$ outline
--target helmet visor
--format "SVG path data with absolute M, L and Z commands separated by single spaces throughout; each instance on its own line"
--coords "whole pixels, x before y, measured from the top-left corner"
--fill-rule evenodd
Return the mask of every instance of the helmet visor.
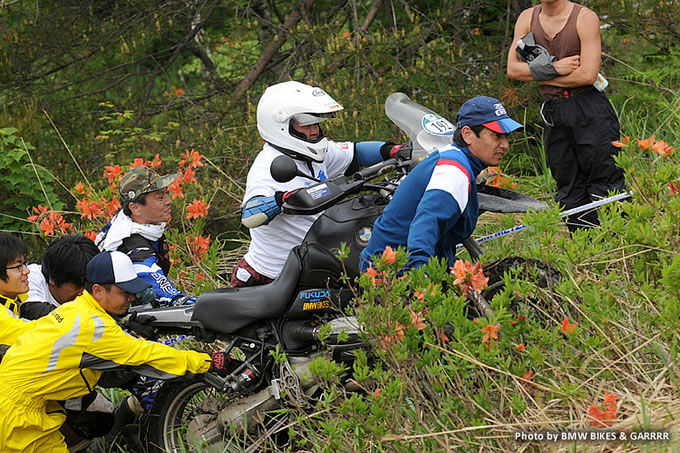
M 327 119 L 335 116 L 334 111 L 329 113 L 302 113 L 293 115 L 292 119 L 296 121 L 300 126 L 306 126 L 323 122 Z

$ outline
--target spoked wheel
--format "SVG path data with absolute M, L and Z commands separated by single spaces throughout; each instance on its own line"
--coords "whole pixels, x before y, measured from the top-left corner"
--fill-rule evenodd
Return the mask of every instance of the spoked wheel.
M 253 421 L 249 427 L 241 416 L 233 423 L 225 422 L 223 411 L 231 405 L 240 406 L 233 412 L 242 414 L 249 408 L 246 399 L 236 394 L 221 394 L 212 387 L 199 381 L 174 384 L 164 385 L 163 393 L 158 396 L 148 417 L 147 428 L 147 443 L 149 452 L 206 452 L 253 452 L 266 450 L 265 445 L 271 436 L 268 432 L 276 432 L 278 425 L 283 426 L 288 419 L 269 420 L 261 426 Z
M 514 293 L 509 309 L 516 314 L 520 314 L 528 308 L 539 320 L 542 326 L 561 322 L 566 313 L 562 307 L 563 303 L 561 299 L 554 291 L 562 277 L 561 273 L 555 269 L 540 261 L 518 257 L 510 257 L 488 264 L 484 269 L 485 276 L 489 278 L 489 286 L 481 293 L 488 302 L 495 296 L 505 289 L 505 283 L 503 279 L 505 273 L 516 276 L 520 279 L 531 282 L 537 287 L 527 298 Z

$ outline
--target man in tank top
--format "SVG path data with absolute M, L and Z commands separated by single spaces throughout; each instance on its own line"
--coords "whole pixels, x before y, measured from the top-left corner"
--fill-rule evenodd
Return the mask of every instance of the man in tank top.
M 510 79 L 528 82 L 536 81 L 544 101 L 541 112 L 545 124 L 544 141 L 549 167 L 557 185 L 556 201 L 566 209 L 574 208 L 606 196 L 608 191 L 620 191 L 625 189 L 624 173 L 615 163 L 613 157 L 619 151 L 611 143 L 619 138 L 619 123 L 612 106 L 603 91 L 606 84 L 599 74 L 601 43 L 598 15 L 590 9 L 566 0 L 541 0 L 541 4 L 523 11 L 516 22 L 513 43 L 508 54 L 507 73 Z M 521 39 L 530 41 L 546 50 L 548 55 L 547 64 L 525 62 L 518 50 Z M 591 211 L 570 217 L 566 220 L 570 231 L 599 225 L 596 211 Z

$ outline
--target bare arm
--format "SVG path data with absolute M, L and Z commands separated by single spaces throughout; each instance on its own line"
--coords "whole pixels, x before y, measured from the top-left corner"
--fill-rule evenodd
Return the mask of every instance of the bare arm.
M 516 50 L 517 41 L 529 33 L 533 8 L 530 8 L 523 11 L 518 18 L 515 27 L 513 41 L 510 47 L 507 60 L 507 74 L 510 79 L 522 81 L 534 81 L 534 80 L 530 72 L 528 63 L 519 60 Z
M 548 81 L 538 82 L 541 84 L 569 88 L 592 85 L 595 81 L 599 70 L 601 54 L 601 42 L 598 16 L 592 11 L 584 7 L 578 16 L 577 25 L 577 30 L 581 43 L 580 66 L 567 75 L 561 76 Z

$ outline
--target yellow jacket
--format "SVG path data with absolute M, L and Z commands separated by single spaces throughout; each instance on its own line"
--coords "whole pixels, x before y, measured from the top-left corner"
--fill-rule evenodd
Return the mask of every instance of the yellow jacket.
M 26 320 L 19 317 L 19 306 L 23 300 L 27 299 L 27 294 L 21 294 L 15 299 L 10 299 L 0 294 L 0 344 L 13 345 L 21 334 L 31 329 L 35 325 L 33 321 Z
M 64 400 L 81 396 L 90 392 L 99 379 L 103 371 L 117 369 L 127 366 L 145 376 L 166 379 L 192 373 L 205 373 L 210 368 L 211 358 L 208 354 L 193 351 L 180 351 L 167 346 L 137 338 L 125 333 L 112 317 L 103 309 L 89 293 L 86 291 L 72 302 L 65 304 L 35 322 L 35 327 L 24 334 L 8 352 L 0 365 L 0 374 L 3 384 L 18 389 L 27 399 Z

